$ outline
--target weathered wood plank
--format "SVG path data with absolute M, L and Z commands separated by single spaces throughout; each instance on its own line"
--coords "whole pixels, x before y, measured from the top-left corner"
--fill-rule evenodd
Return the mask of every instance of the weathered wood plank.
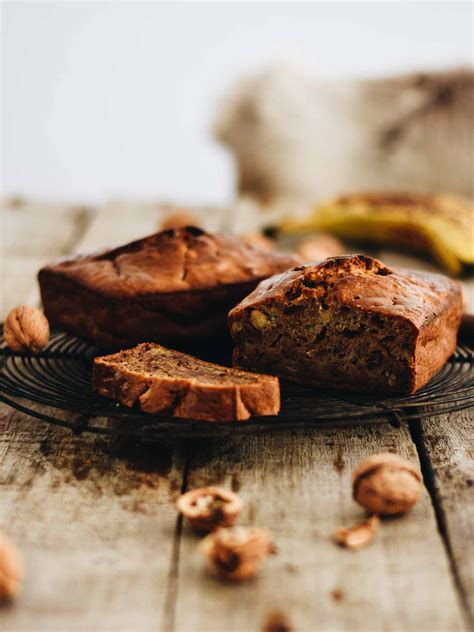
M 55 203 L 24 201 L 7 199 L 2 202 L 3 246 L 6 255 L 49 256 L 53 254 L 64 255 L 69 253 L 82 232 L 86 229 L 94 210 L 92 208 L 66 203 Z
M 9 255 L 4 257 L 0 269 L 0 320 L 3 321 L 11 310 L 17 306 L 22 302 L 32 304 L 39 304 L 39 292 L 37 284 L 36 277 L 38 270 L 52 258 L 51 256 L 41 256 Z
M 474 441 L 474 408 L 452 414 L 437 416 L 421 421 L 421 438 L 430 467 L 435 500 L 439 505 L 441 527 L 448 542 L 465 605 L 469 611 L 472 623 L 474 620 Z
M 0 243 L 1 252 L 0 271 L 0 319 L 4 319 L 10 310 L 22 302 L 39 303 L 39 295 L 36 278 L 37 271 L 46 263 L 71 251 L 75 243 L 86 229 L 94 211 L 88 208 L 63 204 L 50 205 L 15 199 L 2 200 L 1 211 L 1 220 L 2 239 Z
M 130 241 L 144 237 L 161 229 L 161 224 L 166 215 L 173 212 L 173 207 L 164 203 L 140 201 L 133 202 L 116 200 L 107 202 L 98 212 L 84 238 L 75 245 L 75 252 L 85 253 L 124 244 Z M 200 221 L 205 229 L 212 231 L 220 228 L 222 209 L 215 207 L 197 207 L 192 210 Z
M 182 466 L 176 453 L 162 446 L 125 446 L 114 441 L 86 435 L 78 439 L 65 429 L 51 427 L 1 405 L 2 426 L 0 445 L 0 483 L 3 501 L 0 507 L 0 528 L 13 537 L 25 557 L 26 577 L 22 598 L 2 616 L 2 629 L 20 630 L 127 629 L 153 630 L 159 626 L 165 607 L 166 586 L 172 554 L 176 517 L 173 507 L 174 498 L 181 488 Z M 17 222 L 19 215 L 15 220 L 17 251 L 4 253 L 5 267 L 16 269 L 16 281 L 6 287 L 6 299 L 13 305 L 32 300 L 32 289 L 36 284 L 36 271 L 45 261 L 64 253 L 66 240 L 51 243 L 35 256 L 23 257 L 29 245 L 25 240 L 29 233 Z M 113 239 L 118 227 L 123 233 L 123 226 L 116 222 L 102 222 L 100 212 L 80 242 L 87 249 L 106 245 L 106 239 Z M 54 222 L 56 234 L 81 235 L 70 222 L 67 212 L 42 215 L 44 225 Z M 69 241 L 70 250 L 78 250 L 78 245 Z M 28 224 L 30 217 L 24 212 L 21 219 Z M 155 226 L 143 227 L 144 233 L 151 232 Z
M 449 553 L 461 599 L 470 623 L 474 628 L 474 449 L 474 409 L 436 416 L 414 424 L 419 449 L 424 458 L 424 463 L 438 517 L 439 525 Z M 436 270 L 427 263 L 391 253 L 383 253 L 383 260 L 390 264 Z M 474 279 L 469 278 L 462 280 L 466 311 L 474 312 Z
M 87 232 L 82 239 L 75 244 L 74 252 L 85 254 L 99 250 L 125 244 L 130 241 L 141 238 L 157 230 L 161 216 L 161 211 L 158 204 L 109 202 L 101 207 L 96 214 Z
M 12 537 L 20 548 L 25 561 L 26 573 L 23 593 L 16 603 L 1 613 L 1 630 L 156 630 L 162 619 L 176 519 L 173 503 L 182 485 L 182 464 L 176 452 L 164 444 L 138 445 L 101 437 L 75 437 L 71 432 L 45 424 L 0 405 L 0 488 L 3 496 L 0 505 L 0 529 Z
M 329 540 L 333 527 L 363 515 L 350 498 L 349 472 L 355 463 L 369 453 L 389 449 L 416 460 L 413 443 L 405 429 L 382 428 L 308 432 L 262 437 L 249 437 L 195 446 L 187 487 L 218 482 L 240 488 L 247 505 L 244 522 L 272 527 L 281 551 L 256 581 L 244 586 L 225 586 L 207 575 L 196 548 L 197 538 L 186 529 L 181 544 L 172 505 L 181 485 L 183 463 L 179 452 L 161 447 L 135 447 L 85 435 L 78 439 L 62 429 L 52 428 L 3 407 L 0 413 L 2 428 L 0 447 L 0 527 L 15 538 L 26 557 L 27 575 L 23 598 L 1 618 L 8 630 L 97 629 L 171 630 L 174 619 L 176 631 L 236 629 L 258 630 L 271 611 L 283 612 L 297 630 L 401 630 L 463 630 L 461 610 L 427 493 L 411 515 L 384 523 L 378 538 L 369 549 L 356 553 L 339 549 Z M 163 212 L 159 203 L 112 203 L 99 210 L 85 235 L 73 225 L 72 238 L 51 240 L 51 244 L 23 259 L 29 249 L 19 222 L 10 232 L 19 236 L 20 251 L 9 246 L 7 262 L 16 261 L 17 281 L 9 284 L 6 294 L 16 304 L 27 300 L 28 283 L 19 283 L 47 259 L 69 251 L 86 252 L 122 243 L 159 229 Z M 461 528 L 445 520 L 457 571 L 465 591 L 473 584 L 463 541 L 472 531 L 472 520 L 467 514 Z M 437 455 L 434 441 L 432 455 L 441 505 L 451 516 L 449 497 L 458 486 L 467 460 L 455 459 L 455 486 Z M 206 216 L 204 226 L 212 230 L 232 224 L 217 211 Z M 453 515 L 465 509 L 466 495 L 458 492 Z M 465 451 L 464 430 L 448 444 Z M 250 230 L 239 216 L 234 223 L 239 232 Z
M 273 530 L 280 553 L 276 558 L 269 560 L 261 576 L 249 584 L 235 586 L 219 582 L 208 574 L 197 548 L 198 538 L 186 528 L 181 542 L 176 611 L 176 630 L 186 632 L 206 630 L 258 630 L 271 612 L 280 612 L 296 630 L 347 631 L 405 630 L 460 631 L 464 625 L 445 549 L 438 532 L 429 496 L 426 491 L 413 511 L 405 517 L 384 521 L 379 534 L 370 547 L 356 553 L 341 549 L 331 542 L 332 529 L 341 524 L 350 524 L 364 514 L 351 498 L 350 472 L 368 454 L 384 450 L 394 451 L 417 463 L 415 447 L 406 428 L 397 429 L 384 425 L 375 427 L 288 433 L 284 435 L 253 436 L 197 448 L 189 467 L 187 488 L 219 483 L 238 490 L 247 504 L 241 523 L 268 527 Z

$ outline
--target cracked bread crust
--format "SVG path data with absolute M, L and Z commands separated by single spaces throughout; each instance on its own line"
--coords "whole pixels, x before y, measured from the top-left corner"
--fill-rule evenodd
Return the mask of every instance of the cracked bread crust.
M 192 226 L 180 229 L 164 231 L 115 249 L 92 255 L 73 258 L 43 268 L 39 273 L 39 281 L 45 314 L 53 326 L 91 340 L 100 347 L 115 349 L 133 345 L 144 340 L 177 344 L 209 337 L 218 337 L 227 335 L 226 319 L 228 311 L 256 286 L 264 278 L 295 265 L 298 261 L 294 256 L 266 252 L 247 245 L 234 236 L 212 235 Z
M 105 396 L 130 407 L 137 405 L 145 412 L 190 419 L 213 421 L 224 421 L 245 420 L 254 415 L 277 415 L 280 407 L 279 383 L 277 378 L 266 375 L 259 375 L 206 362 L 185 354 L 151 343 L 144 343 L 134 348 L 107 356 L 94 358 L 93 389 Z
M 462 298 L 459 284 L 441 275 L 404 270 L 393 270 L 375 259 L 359 255 L 330 258 L 318 265 L 302 266 L 263 281 L 256 290 L 229 313 L 229 324 L 237 347 L 234 356 L 235 363 L 243 367 L 262 370 L 306 384 L 357 391 L 413 393 L 427 382 L 442 366 L 454 350 L 462 309 Z

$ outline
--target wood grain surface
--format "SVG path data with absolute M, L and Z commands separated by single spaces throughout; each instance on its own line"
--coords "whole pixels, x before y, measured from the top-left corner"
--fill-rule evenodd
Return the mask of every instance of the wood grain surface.
M 243 438 L 198 447 L 190 457 L 187 488 L 218 483 L 238 490 L 246 504 L 242 523 L 272 527 L 279 553 L 268 561 L 261 576 L 247 585 L 237 587 L 220 583 L 206 573 L 196 547 L 196 537 L 186 528 L 181 544 L 176 610 L 176 630 L 219 630 L 223 620 L 227 621 L 226 630 L 254 630 L 273 613 L 277 613 L 296 630 L 461 630 L 463 625 L 462 616 L 449 570 L 449 562 L 437 529 L 429 496 L 426 492 L 410 514 L 401 518 L 385 520 L 373 543 L 368 548 L 356 552 L 341 548 L 331 541 L 331 533 L 339 525 L 350 525 L 365 517 L 364 511 L 351 499 L 350 473 L 360 460 L 374 452 L 393 451 L 417 463 L 417 454 L 407 428 L 394 429 L 388 425 L 345 430 L 322 430 Z
M 471 617 L 471 624 L 474 617 L 474 552 L 473 547 L 474 523 L 474 418 L 472 409 L 449 415 L 444 415 L 423 420 L 420 424 L 422 453 L 425 458 L 427 476 L 432 486 L 435 505 L 438 511 L 439 525 L 448 546 L 452 560 L 452 567 L 463 602 Z
M 0 404 L 0 529 L 13 538 L 23 553 L 27 573 L 21 598 L 0 610 L 0 629 L 9 632 L 63 630 L 198 632 L 228 630 L 285 632 L 342 631 L 452 631 L 472 629 L 474 521 L 473 508 L 474 467 L 472 410 L 407 424 L 304 431 L 170 444 L 136 444 L 85 434 L 78 437 L 66 429 L 52 427 Z M 96 250 L 142 236 L 158 228 L 166 209 L 156 202 L 115 202 L 96 209 L 15 201 L 4 204 L 3 220 L 7 216 L 8 236 L 2 247 L 2 315 L 17 304 L 38 300 L 35 274 L 40 265 L 63 254 Z M 207 572 L 197 545 L 199 540 L 175 513 L 174 503 L 181 490 L 215 482 L 239 491 L 246 503 L 242 523 L 268 527 L 274 531 L 279 553 L 268 560 L 261 575 L 249 584 L 235 585 L 220 582 Z M 362 457 L 385 450 L 396 452 L 421 465 L 426 484 L 421 500 L 408 516 L 385 521 L 370 547 L 356 552 L 339 548 L 330 540 L 333 528 L 351 523 L 365 514 L 351 499 L 350 472 Z M 212 230 L 232 223 L 245 231 L 245 221 L 214 209 L 203 213 L 204 224 Z

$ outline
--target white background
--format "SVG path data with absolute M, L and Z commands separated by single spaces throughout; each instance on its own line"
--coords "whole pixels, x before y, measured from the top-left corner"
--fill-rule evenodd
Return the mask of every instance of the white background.
M 179 201 L 221 203 L 231 198 L 234 184 L 232 162 L 227 152 L 213 141 L 208 131 L 220 97 L 246 72 L 260 69 L 273 59 L 298 58 L 321 74 L 337 77 L 379 74 L 407 69 L 434 68 L 472 62 L 472 6 L 469 2 L 417 3 L 232 3 L 50 2 L 23 3 L 13 2 L 2 4 L 2 177 L 4 194 L 92 201 L 113 197 L 149 197 Z

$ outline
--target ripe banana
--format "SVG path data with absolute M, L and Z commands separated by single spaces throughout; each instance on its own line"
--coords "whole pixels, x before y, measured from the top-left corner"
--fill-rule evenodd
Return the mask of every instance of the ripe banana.
M 278 230 L 279 234 L 289 234 L 312 231 L 327 231 L 343 238 L 401 247 L 433 257 L 452 275 L 460 275 L 466 267 L 474 264 L 474 208 L 463 199 L 448 195 L 376 194 L 359 193 L 340 197 L 326 202 L 318 206 L 307 218 L 283 221 Z

